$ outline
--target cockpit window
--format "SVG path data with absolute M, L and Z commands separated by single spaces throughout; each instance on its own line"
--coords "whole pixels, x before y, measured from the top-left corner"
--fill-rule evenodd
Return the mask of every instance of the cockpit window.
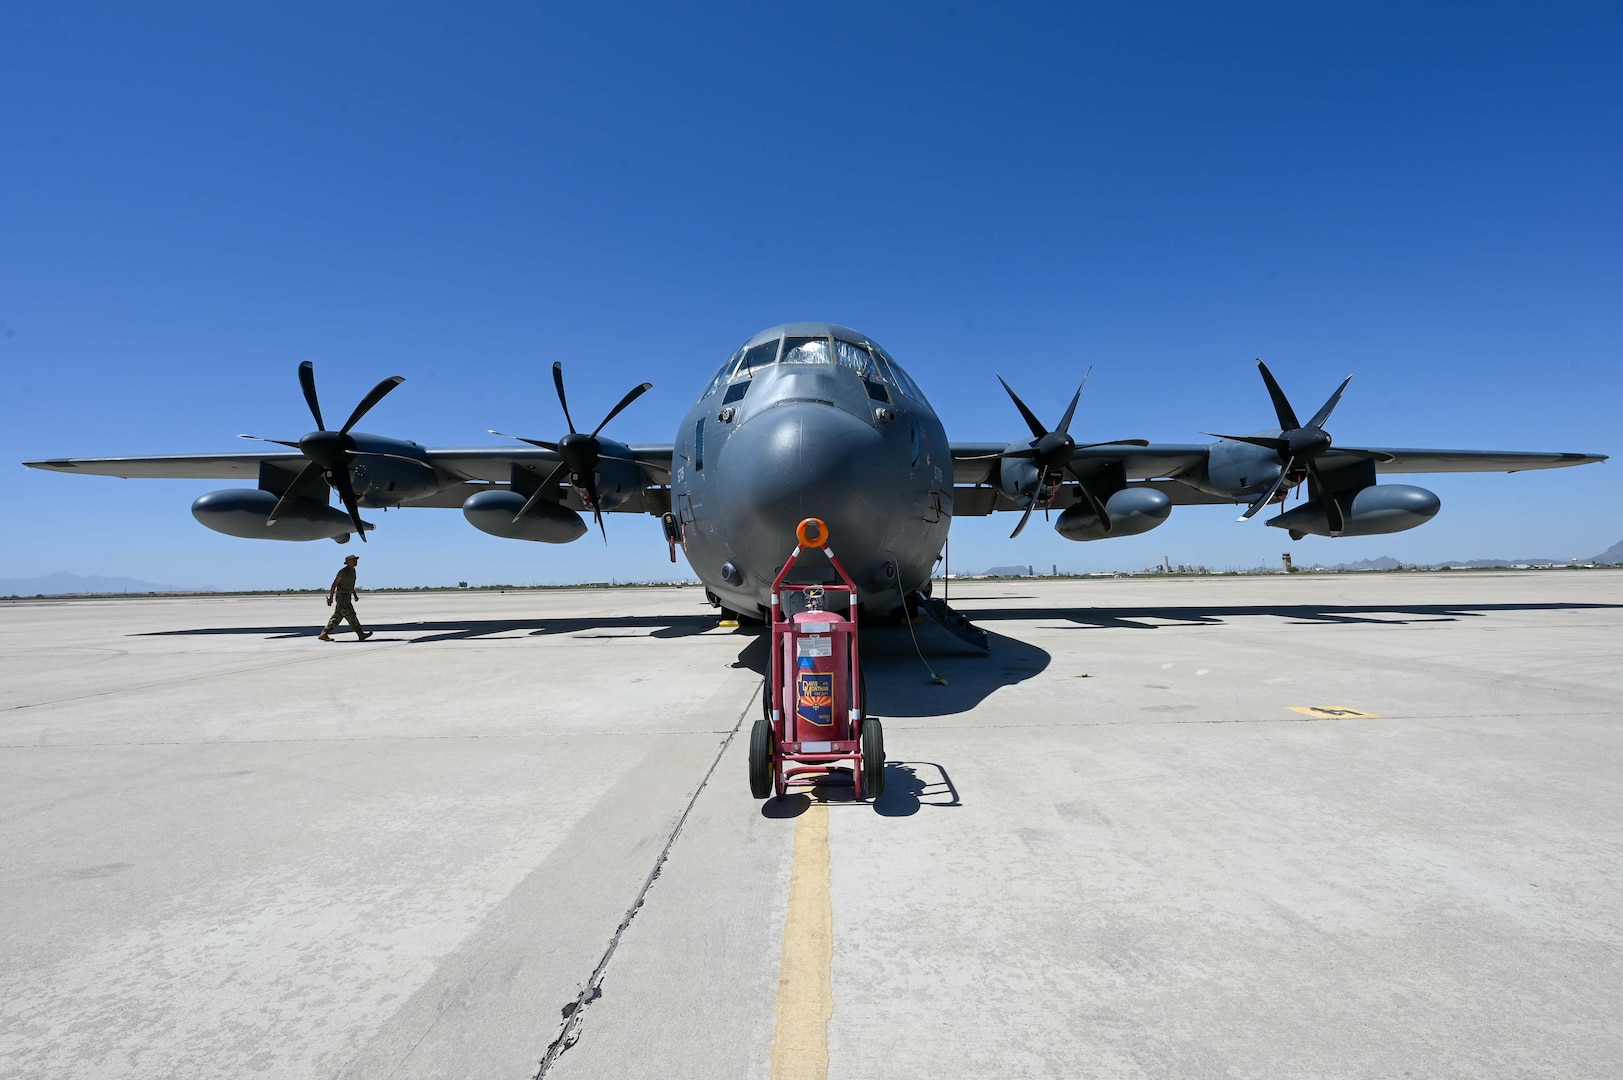
M 744 353 L 744 349 L 740 348 L 719 368 L 701 395 L 701 399 L 716 391 L 732 372 L 734 368 Z
M 888 353 L 876 344 L 873 351 L 883 361 L 885 366 L 890 372 L 896 385 L 908 396 L 921 403 L 925 402 L 924 394 L 901 367 Z
M 818 337 L 787 337 L 784 342 L 784 350 L 781 363 L 786 365 L 791 364 L 830 364 L 829 343 L 828 338 Z
M 884 379 L 874 363 L 867 349 L 863 346 L 836 339 L 834 343 L 834 352 L 835 362 L 840 366 L 854 371 L 865 380 Z
M 755 346 L 744 352 L 736 374 L 741 376 L 752 375 L 757 369 L 771 365 L 776 361 L 780 339 L 774 339 Z

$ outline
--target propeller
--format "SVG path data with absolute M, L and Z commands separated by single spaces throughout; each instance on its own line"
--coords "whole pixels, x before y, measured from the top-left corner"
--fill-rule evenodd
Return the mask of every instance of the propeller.
M 1351 380 L 1351 374 L 1340 385 L 1307 424 L 1301 424 L 1293 408 L 1265 363 L 1258 358 L 1257 364 L 1274 406 L 1281 430 L 1279 436 L 1221 435 L 1207 432 L 1203 434 L 1275 450 L 1284 466 L 1274 484 L 1247 508 L 1238 520 L 1249 520 L 1271 502 L 1290 477 L 1302 470 L 1312 477 L 1324 506 L 1332 536 L 1340 535 L 1345 529 L 1344 513 L 1325 483 L 1317 465 L 1317 458 L 1333 445 L 1331 437 L 1323 428 Z
M 609 422 L 652 387 L 652 382 L 644 382 L 624 395 L 590 434 L 578 432 L 573 423 L 568 405 L 560 361 L 552 364 L 552 376 L 569 432 L 556 442 L 513 436 L 492 430 L 491 434 L 513 439 L 557 453 L 561 460 L 519 511 L 514 520 L 529 512 L 568 473 L 581 489 L 584 500 L 592 509 L 594 519 L 606 543 L 606 533 L 599 504 L 595 473 L 599 462 L 609 460 L 643 464 L 632 459 L 604 453 L 598 435 Z
M 310 461 L 268 514 L 267 524 L 273 524 L 311 480 L 321 477 L 336 490 L 362 541 L 366 541 L 366 527 L 361 519 L 349 467 L 356 457 L 369 456 L 395 457 L 399 455 L 373 453 L 358 450 L 350 431 L 367 413 L 405 379 L 400 376 L 392 376 L 381 381 L 361 400 L 342 427 L 335 431 L 327 429 L 322 415 L 311 362 L 305 361 L 299 365 L 299 380 L 304 396 L 318 429 L 295 442 L 244 435 L 238 437 L 291 447 L 299 450 Z
M 1078 445 L 1068 431 L 1088 376 L 1092 372 L 1090 367 L 1056 429 L 1050 432 L 1000 375 L 998 379 L 1022 416 L 1036 441 L 1032 446 L 985 457 L 1032 460 L 1038 471 L 1040 491 L 1042 479 L 1055 469 L 1070 471 L 1084 497 L 1099 519 L 1105 532 L 1110 532 L 1111 522 L 1103 503 L 1070 468 L 1070 457 L 1075 450 L 1108 445 L 1150 445 L 1144 440 L 1116 440 Z M 1010 537 L 1015 538 L 1022 532 L 1037 504 L 1037 492 L 1033 491 L 1031 500 Z

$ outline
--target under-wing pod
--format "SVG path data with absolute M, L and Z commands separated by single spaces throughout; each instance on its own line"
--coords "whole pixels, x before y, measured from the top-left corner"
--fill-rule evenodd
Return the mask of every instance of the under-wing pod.
M 585 535 L 587 528 L 580 514 L 560 504 L 543 499 L 537 500 L 521 515 L 528 501 L 525 496 L 509 489 L 494 489 L 476 493 L 463 502 L 463 513 L 470 524 L 486 533 L 504 538 L 556 544 L 568 543 Z
M 268 518 L 280 501 L 277 493 L 260 489 L 234 488 L 207 493 L 192 502 L 192 513 L 198 522 L 214 531 L 240 538 L 288 541 L 310 541 L 331 538 L 346 543 L 355 526 L 346 512 L 311 499 L 296 499 L 283 507 L 276 521 L 268 524 Z
M 1145 486 L 1122 488 L 1103 501 L 1109 520 L 1109 532 L 1091 505 L 1085 501 L 1076 503 L 1062 513 L 1055 524 L 1056 531 L 1068 540 L 1087 541 L 1142 534 L 1157 527 L 1169 519 L 1172 503 L 1170 497 L 1160 490 Z
M 1393 533 L 1414 528 L 1430 520 L 1440 510 L 1440 498 L 1432 492 L 1416 486 L 1396 484 L 1380 484 L 1363 487 L 1355 492 L 1341 492 L 1334 495 L 1345 520 L 1339 536 L 1360 536 Z M 1306 534 L 1325 536 L 1335 535 L 1321 499 L 1315 499 L 1266 521 L 1267 525 L 1288 530 L 1295 539 Z

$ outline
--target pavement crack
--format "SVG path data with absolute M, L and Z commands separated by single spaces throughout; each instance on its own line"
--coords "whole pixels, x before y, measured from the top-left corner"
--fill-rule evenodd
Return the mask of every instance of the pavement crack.
M 607 968 L 623 936 L 644 905 L 650 891 L 661 875 L 673 847 L 697 802 L 717 769 L 726 751 L 740 730 L 744 719 L 752 713 L 759 688 L 750 697 L 722 741 L 714 758 L 674 824 L 650 871 L 609 941 L 603 954 L 576 999 L 560 1009 L 563 1025 L 544 1053 L 532 1080 L 542 1080 L 556 1061 L 579 1041 L 581 1026 L 587 1006 L 602 997 L 602 987 Z

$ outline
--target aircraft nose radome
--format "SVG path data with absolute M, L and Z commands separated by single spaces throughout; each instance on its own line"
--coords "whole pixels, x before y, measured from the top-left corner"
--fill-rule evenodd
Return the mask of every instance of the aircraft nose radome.
M 881 437 L 873 427 L 842 409 L 819 403 L 799 402 L 776 407 L 751 418 L 729 437 L 718 461 L 718 494 L 735 550 L 750 561 L 745 568 L 756 577 L 770 578 L 795 545 L 794 529 L 803 518 L 820 517 L 830 527 L 830 544 L 853 573 L 880 553 L 887 514 L 886 501 L 896 497 Z

